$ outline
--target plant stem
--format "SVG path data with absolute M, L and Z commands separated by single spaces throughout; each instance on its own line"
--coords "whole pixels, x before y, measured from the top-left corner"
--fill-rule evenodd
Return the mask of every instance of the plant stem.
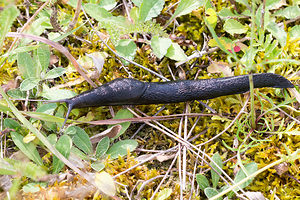
M 249 74 L 249 78 L 250 94 L 251 110 L 250 116 L 251 118 L 251 125 L 252 129 L 255 129 L 256 127 L 256 117 L 255 113 L 254 100 L 254 87 L 253 78 L 253 74 Z

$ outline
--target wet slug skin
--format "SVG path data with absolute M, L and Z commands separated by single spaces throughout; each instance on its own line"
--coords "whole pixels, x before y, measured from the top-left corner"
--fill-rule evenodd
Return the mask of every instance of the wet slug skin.
M 164 104 L 169 103 L 175 103 L 196 100 L 205 100 L 227 95 L 238 94 L 249 91 L 249 75 L 242 75 L 240 76 L 236 76 L 212 79 L 192 80 L 184 80 L 154 83 L 155 82 L 142 82 L 136 79 L 124 78 L 118 78 L 99 87 L 82 93 L 72 98 L 68 99 L 59 100 L 59 102 L 65 102 L 68 106 L 68 111 L 66 116 L 66 120 L 70 112 L 73 108 L 96 107 L 103 106 L 126 105 Z M 275 88 L 293 88 L 294 86 L 289 80 L 279 75 L 271 73 L 263 73 L 261 74 L 253 74 L 253 78 L 254 88 L 272 87 Z

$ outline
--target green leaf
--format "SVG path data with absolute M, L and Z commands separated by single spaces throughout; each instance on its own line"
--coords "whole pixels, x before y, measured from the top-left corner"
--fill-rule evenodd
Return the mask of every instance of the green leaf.
M 10 113 L 11 111 L 10 107 L 8 106 L 7 105 L 5 101 L 0 101 L 0 110 L 1 112 Z
M 40 35 L 47 29 L 45 28 L 54 28 L 51 26 L 50 19 L 50 18 L 45 16 L 41 16 L 43 17 L 40 17 L 33 21 L 33 22 L 30 26 L 28 30 L 26 30 L 26 33 L 39 36 Z
M 12 139 L 17 147 L 30 159 L 39 165 L 43 166 L 43 162 L 37 150 L 35 145 L 32 143 L 24 143 L 23 140 L 23 136 L 19 134 L 16 132 L 11 132 L 11 135 Z
M 133 151 L 138 145 L 137 141 L 128 139 L 129 140 L 122 140 L 114 144 L 107 152 L 108 156 L 110 154 L 112 159 L 118 158 L 118 156 L 123 156 L 127 155 L 127 150 L 129 150 L 129 152 Z
M 96 150 L 96 158 L 99 158 L 104 155 L 107 151 L 109 147 L 110 141 L 109 137 L 106 136 L 100 140 L 97 145 Z
M 26 112 L 26 116 L 27 115 L 33 118 L 39 119 L 44 121 L 53 122 L 63 122 L 64 120 L 64 118 L 58 117 L 44 113 L 34 112 Z
M 168 188 L 165 188 L 158 193 L 156 198 L 154 199 L 157 200 L 164 200 L 168 199 L 171 195 L 172 193 L 172 189 Z
M 227 19 L 225 22 L 224 27 L 223 25 L 224 30 L 232 35 L 237 34 L 242 34 L 247 32 L 248 28 L 248 27 L 243 25 L 239 22 L 233 19 Z
M 40 74 L 37 74 L 37 67 L 35 66 L 33 61 L 29 53 L 25 52 L 21 53 L 19 53 L 17 57 L 17 61 L 19 70 L 24 78 L 26 79 L 29 78 L 39 78 Z
M 41 112 L 46 114 L 53 115 L 55 110 L 56 110 L 57 106 L 57 104 L 55 103 L 46 103 L 48 104 L 43 104 L 37 108 L 35 112 Z
M 152 37 L 151 42 L 151 47 L 153 51 L 154 54 L 160 59 L 162 59 L 165 55 L 166 54 L 168 49 L 171 45 L 172 43 L 171 39 L 167 38 L 161 38 L 157 36 L 153 36 L 155 37 Z
M 24 193 L 33 193 L 38 192 L 42 189 L 40 188 L 45 188 L 47 187 L 47 183 L 45 182 L 41 182 L 39 183 L 29 183 L 23 186 L 22 189 Z
M 223 19 L 225 18 L 232 17 L 238 17 L 242 15 L 239 15 L 235 14 L 230 10 L 232 9 L 227 8 L 223 8 L 219 11 L 218 16 Z
M 198 184 L 201 190 L 205 190 L 203 189 L 210 187 L 208 179 L 203 175 L 201 174 L 197 174 L 196 177 L 197 184 Z
M 300 8 L 296 5 L 294 6 L 289 6 L 283 9 L 278 11 L 275 13 L 274 14 L 275 16 L 279 16 L 284 17 L 288 19 L 292 19 L 296 18 L 300 16 Z
M 105 168 L 105 165 L 103 163 L 99 162 L 95 162 L 91 164 L 91 166 L 95 171 L 99 172 Z
M 23 81 L 22 82 L 20 85 L 20 91 L 27 91 L 32 89 L 38 86 L 38 85 L 40 81 L 40 79 L 38 78 L 28 78 Z
M 245 168 L 246 172 L 246 173 L 244 172 L 242 168 L 239 170 L 234 179 L 234 183 L 237 183 L 241 181 L 247 177 L 248 176 L 254 173 L 258 170 L 258 167 L 256 163 L 254 162 L 246 164 L 244 168 Z M 253 179 L 254 178 L 250 179 L 244 183 L 240 185 L 241 190 L 242 189 L 248 186 L 253 180 Z M 235 191 L 239 190 L 237 189 L 239 188 L 235 189 Z
M 128 39 L 121 39 L 123 40 L 119 40 L 118 45 L 115 47 L 117 52 L 122 56 L 130 60 L 133 60 L 136 53 L 136 50 L 137 48 L 135 44 L 132 40 Z M 128 62 L 124 61 L 122 62 L 126 65 L 129 64 Z
M 57 141 L 57 135 L 55 134 L 51 134 L 47 137 L 48 141 L 52 144 L 50 145 L 55 145 Z
M 67 135 L 62 135 L 57 142 L 55 146 L 58 151 L 66 158 L 68 159 L 68 157 L 69 157 L 72 145 L 72 139 Z M 55 156 L 53 156 L 53 173 L 59 173 L 62 168 L 63 168 L 65 164 Z
M 98 21 L 102 21 L 103 19 L 112 17 L 113 15 L 99 5 L 95 4 L 87 3 L 88 4 L 84 4 L 84 8 L 87 13 L 88 14 L 92 17 L 96 19 Z
M 168 22 L 169 23 L 175 18 L 180 16 L 185 15 L 193 11 L 194 10 L 198 9 L 199 7 L 204 5 L 204 1 L 200 0 L 181 0 L 177 8 L 172 16 Z
M 4 159 L 0 157 L 0 175 L 12 175 L 16 174 L 17 170 L 10 164 L 4 160 L 2 160 Z
M 284 30 L 284 29 L 279 27 L 275 22 L 270 22 L 267 26 L 266 28 L 279 42 L 282 48 L 283 47 L 286 45 L 287 35 L 287 34 Z
M 205 188 L 204 191 L 204 192 L 208 199 L 209 198 L 210 198 L 220 193 L 214 188 L 207 187 L 209 188 Z M 222 200 L 222 197 L 220 197 L 216 200 Z
M 176 61 L 184 61 L 188 58 L 187 57 L 184 52 L 181 48 L 177 43 L 172 43 L 168 50 L 166 55 L 165 56 Z
M 95 173 L 95 184 L 96 184 L 98 189 L 99 189 L 105 194 L 109 196 L 114 196 L 116 193 L 116 189 L 113 178 L 112 179 L 111 175 L 106 172 Z
M 255 61 L 255 59 L 254 59 L 258 51 L 258 49 L 254 48 L 249 48 L 251 49 L 247 50 L 241 60 L 242 63 L 244 64 L 247 66 L 246 64 L 249 63 L 250 60 L 251 65 L 249 65 L 249 66 L 253 66 L 252 65 Z
M 295 39 L 300 38 L 300 25 L 295 25 L 297 26 L 294 26 L 290 29 L 289 34 L 291 39 Z
M 41 46 L 42 45 L 35 45 L 31 46 L 19 47 L 7 53 L 6 53 L 0 57 L 6 58 L 7 56 L 10 61 L 11 62 L 15 60 L 15 55 L 19 53 L 22 53 L 31 51 L 35 50 Z
M 57 104 L 55 103 L 46 103 L 48 104 L 43 104 L 39 106 L 37 110 L 34 112 L 38 113 L 42 113 L 47 114 L 47 115 L 48 116 L 42 115 L 37 119 L 43 120 L 44 121 L 43 125 L 44 125 L 43 127 L 48 130 L 56 131 L 57 129 L 57 128 L 54 122 L 47 122 L 49 114 L 51 117 L 52 118 L 56 109 L 57 109 Z M 32 123 L 38 120 L 33 118 L 29 120 Z M 51 143 L 53 146 L 56 142 L 55 140 L 55 143 Z M 56 113 L 57 115 L 57 112 Z
M 264 8 L 263 9 L 263 5 L 262 3 L 256 10 L 256 13 L 254 19 L 256 26 L 257 26 L 262 28 L 257 30 L 257 35 L 260 36 L 258 35 L 263 35 L 263 33 L 265 30 L 266 25 L 268 25 L 271 19 L 270 20 L 270 15 L 271 15 L 270 11 Z M 264 27 L 262 27 L 260 26 L 262 26 L 261 20 L 263 15 L 264 15 L 264 20 L 263 18 L 264 22 Z M 263 10 L 264 9 L 266 10 L 263 11 Z M 263 12 L 265 13 L 263 14 L 262 14 Z
M 41 68 L 40 72 L 45 73 L 49 66 L 50 62 L 50 50 L 48 45 L 41 45 L 37 50 L 37 55 L 38 63 L 39 63 Z
M 216 25 L 217 23 L 217 18 L 218 20 L 217 15 L 217 14 L 214 9 L 210 8 L 206 9 L 205 13 L 207 21 L 214 29 Z
M 270 10 L 277 9 L 287 4 L 285 3 L 287 2 L 280 0 L 268 0 L 267 2 L 266 0 L 266 5 L 265 5 L 267 10 Z
M 104 9 L 109 10 L 113 9 L 117 4 L 118 3 L 114 0 L 101 0 L 99 4 L 99 6 L 103 7 Z
M 18 15 L 19 17 L 19 11 L 16 6 L 8 6 L 10 7 L 6 7 L 1 10 L 0 15 L 0 48 L 1 50 L 3 46 L 3 42 L 7 33 L 8 33 L 13 23 L 17 17 Z
M 133 114 L 128 110 L 126 109 L 122 109 L 118 111 L 113 119 L 120 119 L 133 118 Z M 122 127 L 122 128 L 118 134 L 119 135 L 116 135 L 113 139 L 117 138 L 121 135 L 127 130 L 131 123 L 132 122 L 122 122 L 124 123 L 119 123 Z M 109 125 L 108 128 L 110 128 L 116 125 Z
M 63 99 L 71 98 L 77 95 L 76 93 L 71 90 L 60 89 L 50 88 L 49 88 L 45 85 L 43 85 L 43 91 L 40 95 L 45 98 L 50 100 L 54 100 Z
M 73 154 L 75 154 L 73 155 L 83 160 L 89 161 L 90 159 L 87 155 L 77 148 L 73 146 L 72 145 L 71 152 Z
M 143 1 L 144 0 L 132 0 L 132 2 L 133 2 L 135 6 L 140 7 Z
M 18 99 L 25 99 L 26 97 L 26 92 L 22 91 L 18 88 L 16 89 L 12 89 L 8 91 L 7 92 L 8 95 L 13 98 Z
M 46 74 L 44 78 L 47 79 L 53 79 L 63 75 L 66 71 L 66 69 L 61 67 L 57 67 L 57 68 L 52 69 L 48 72 Z
M 70 127 L 68 127 L 68 129 L 66 131 L 67 134 L 69 131 L 74 132 L 75 130 L 75 134 L 72 135 L 72 139 L 75 145 L 80 149 L 87 154 L 90 154 L 92 151 L 92 145 L 89 138 L 88 134 L 82 129 L 80 127 L 72 126 Z
M 85 25 L 84 23 L 80 25 L 68 32 L 63 34 L 55 33 L 56 32 L 51 32 L 48 34 L 48 39 L 53 41 L 54 42 L 58 42 L 64 39 L 78 30 L 84 26 Z M 51 35 L 50 33 L 51 33 L 53 34 Z
M 31 162 L 27 162 L 15 160 L 14 159 L 13 164 L 14 168 L 18 171 L 18 173 L 22 175 L 23 176 L 28 177 L 34 180 L 38 180 L 37 179 L 42 177 L 46 175 L 46 172 L 43 166 L 39 166 Z
M 137 7 L 133 7 L 130 11 L 130 16 L 134 23 L 137 23 L 139 18 L 139 8 Z
M 14 129 L 16 131 L 20 130 L 21 129 L 21 125 L 16 121 L 12 119 L 8 118 L 7 117 L 4 121 L 4 126 L 5 128 Z
M 211 173 L 212 179 L 213 188 L 216 188 L 218 184 L 220 177 L 215 171 L 211 169 Z M 219 154 L 217 153 L 213 155 L 212 159 L 222 170 L 223 166 L 223 163 L 221 158 Z M 222 173 L 221 170 L 216 167 L 216 165 L 211 162 L 211 164 L 210 162 L 212 168 L 213 168 L 220 174 Z
M 68 0 L 67 3 L 69 5 L 73 7 L 74 8 L 78 7 L 77 6 L 77 1 L 79 0 Z
M 140 7 L 139 20 L 143 22 L 147 21 L 153 18 L 158 16 L 163 8 L 165 1 L 163 0 L 143 0 L 141 5 Z

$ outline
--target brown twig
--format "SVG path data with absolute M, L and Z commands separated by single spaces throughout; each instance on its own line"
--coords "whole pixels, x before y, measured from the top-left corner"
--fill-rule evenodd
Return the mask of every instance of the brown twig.
M 69 25 L 67 30 L 65 31 L 67 32 L 71 31 L 75 26 L 78 20 L 81 9 L 82 0 L 77 0 L 77 4 L 73 19 L 71 23 Z

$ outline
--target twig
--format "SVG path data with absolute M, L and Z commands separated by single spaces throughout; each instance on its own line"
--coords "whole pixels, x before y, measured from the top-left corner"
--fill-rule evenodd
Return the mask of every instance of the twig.
M 188 56 L 186 60 L 184 61 L 177 62 L 175 65 L 177 66 L 175 67 L 177 67 L 195 58 L 199 58 L 203 56 L 204 55 L 212 53 L 218 50 L 220 48 L 218 47 L 214 47 L 212 48 L 207 51 L 199 51 L 201 52 L 197 51 L 192 54 L 193 55 Z
M 183 163 L 182 167 L 183 173 L 183 190 L 187 189 L 186 188 L 185 185 L 186 187 L 186 178 L 187 162 L 186 157 L 187 157 L 186 153 L 187 155 L 187 149 L 185 145 L 183 148 L 183 153 L 182 151 L 183 157 Z M 187 127 L 188 119 L 186 115 L 184 118 L 184 140 L 187 140 L 188 138 Z M 186 103 L 185 112 L 183 113 L 189 113 L 189 111 L 188 107 L 189 107 L 188 103 Z
M 192 133 L 200 119 L 200 115 L 199 118 L 198 116 L 195 122 L 189 131 L 188 135 L 187 133 L 187 139 L 188 137 L 189 141 L 193 141 L 191 140 L 190 139 L 190 138 L 192 134 Z
M 140 199 L 140 193 L 148 183 L 152 182 L 156 179 L 164 177 L 163 175 L 160 175 L 156 176 L 148 180 L 143 182 L 141 186 L 140 184 L 135 186 L 139 186 L 139 189 L 135 198 L 136 199 Z M 131 199 L 132 198 L 134 189 L 133 189 L 130 195 Z
M 290 19 L 286 21 L 283 23 L 284 22 L 278 23 L 278 26 L 281 28 L 283 28 L 283 26 L 288 24 L 291 23 L 296 22 L 294 21 L 299 21 L 300 20 L 300 16 L 297 17 L 293 19 Z
M 135 135 L 139 133 L 143 128 L 146 124 L 142 124 L 138 129 L 131 137 L 131 139 L 135 137 Z M 153 116 L 157 116 L 161 111 L 165 109 L 165 105 L 161 107 L 159 111 L 154 114 Z
M 189 200 L 191 200 L 193 193 L 194 187 L 194 183 L 196 172 L 198 161 L 198 157 L 196 157 L 195 165 L 194 166 L 193 175 L 191 183 L 191 190 Z M 198 151 L 198 153 L 201 148 L 200 146 Z M 202 156 L 202 161 L 204 159 Z
M 127 17 L 130 22 L 133 22 L 132 18 L 131 18 L 128 6 L 126 0 L 122 0 L 123 2 L 123 3 Z
M 67 32 L 71 31 L 75 26 L 78 20 L 78 19 L 81 9 L 82 0 L 77 0 L 77 4 L 73 19 L 71 23 L 69 25 L 68 29 L 65 31 Z
M 297 119 L 293 117 L 280 108 L 278 107 L 277 109 L 293 120 L 297 123 L 300 124 L 300 121 Z

